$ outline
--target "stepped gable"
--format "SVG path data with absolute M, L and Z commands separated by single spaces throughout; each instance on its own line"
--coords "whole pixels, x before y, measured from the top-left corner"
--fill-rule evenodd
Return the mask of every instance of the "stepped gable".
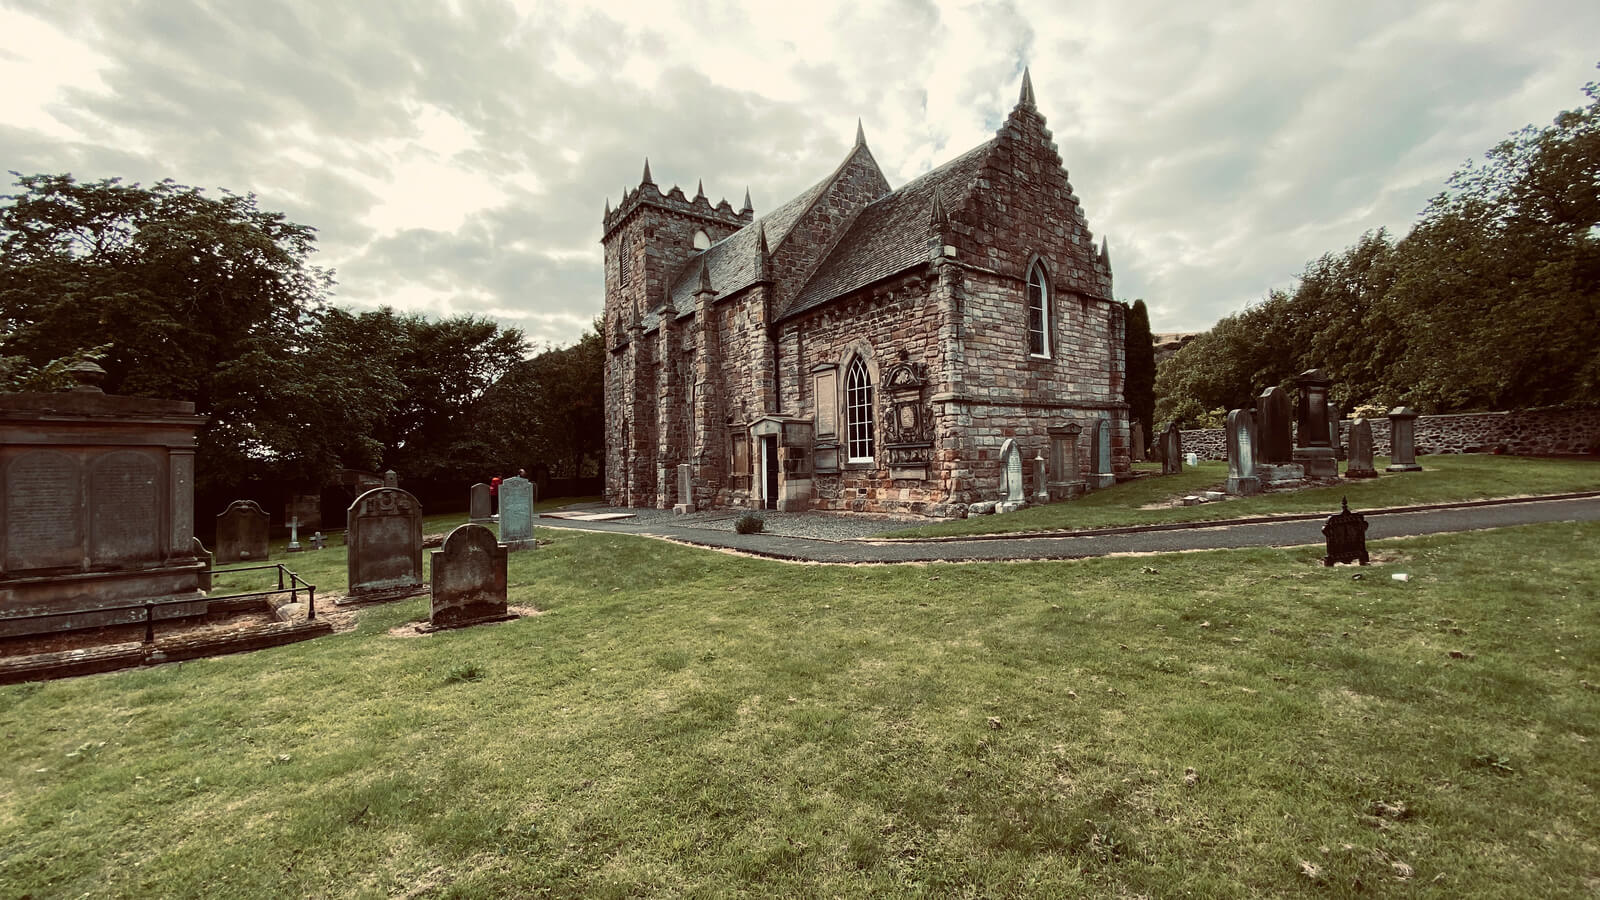
M 713 245 L 690 259 L 673 278 L 670 296 L 678 317 L 691 316 L 695 309 L 694 295 L 699 285 L 699 275 L 702 264 L 708 269 L 711 284 L 721 299 L 757 282 L 759 233 L 764 226 L 770 246 L 781 241 L 832 180 L 831 176 L 814 185 L 803 193 Z M 644 315 L 642 324 L 646 332 L 653 331 L 659 323 L 659 314 L 653 310 Z
M 974 186 L 995 140 L 991 140 L 914 180 L 863 208 L 777 319 L 793 317 L 877 281 L 929 261 L 930 219 L 936 193 L 946 209 L 959 209 Z

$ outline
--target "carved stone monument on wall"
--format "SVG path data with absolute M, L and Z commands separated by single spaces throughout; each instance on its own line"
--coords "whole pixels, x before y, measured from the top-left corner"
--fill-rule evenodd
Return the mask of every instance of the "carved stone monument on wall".
M 422 578 L 422 515 L 420 505 L 414 496 L 402 489 L 384 487 L 367 491 L 354 501 L 348 511 L 347 542 L 349 546 L 347 561 L 348 595 L 340 604 L 385 601 L 416 595 L 425 590 Z
M 1047 430 L 1051 440 L 1050 476 L 1049 489 L 1052 500 L 1074 500 L 1086 492 L 1087 486 L 1081 476 L 1077 444 L 1082 427 L 1074 422 L 1065 425 L 1049 426 Z
M 217 558 L 225 565 L 246 562 L 265 562 L 268 557 L 268 537 L 269 515 L 259 504 L 249 499 L 232 502 L 217 518 L 216 526 Z
M 1226 433 L 1229 473 L 1226 485 L 1226 493 L 1246 496 L 1260 493 L 1260 481 L 1256 474 L 1254 421 L 1251 412 L 1245 409 L 1236 409 L 1228 413 Z
M 79 387 L 65 392 L 0 394 L 0 636 L 54 632 L 144 620 L 143 602 L 155 601 L 154 617 L 159 620 L 204 614 L 206 607 L 200 583 L 206 564 L 195 557 L 193 497 L 195 434 L 206 418 L 195 415 L 193 403 L 106 395 L 97 386 L 105 372 L 90 362 L 74 368 Z
M 534 534 L 534 515 L 533 510 L 535 491 L 534 484 L 527 479 L 517 476 L 505 480 L 499 487 L 500 503 L 499 533 L 500 541 L 510 550 L 532 549 L 535 545 Z
M 469 523 L 455 528 L 446 538 L 441 548 L 431 552 L 431 609 L 429 629 L 455 628 L 515 618 L 507 612 L 508 554 L 506 546 L 498 542 L 493 532 L 485 526 Z

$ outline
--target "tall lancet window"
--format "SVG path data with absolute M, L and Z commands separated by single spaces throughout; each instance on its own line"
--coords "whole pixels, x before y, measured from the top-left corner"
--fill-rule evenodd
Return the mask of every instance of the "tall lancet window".
M 619 280 L 620 284 L 624 286 L 629 285 L 629 261 L 630 249 L 629 242 L 625 236 L 619 244 L 618 266 Z
M 1048 279 L 1041 262 L 1035 261 L 1029 269 L 1027 289 L 1028 305 L 1028 334 L 1030 355 L 1047 358 L 1050 354 L 1049 338 L 1050 330 L 1050 312 Z
M 870 374 L 862 357 L 855 356 L 848 367 L 845 382 L 848 462 L 873 462 L 874 440 L 873 387 Z

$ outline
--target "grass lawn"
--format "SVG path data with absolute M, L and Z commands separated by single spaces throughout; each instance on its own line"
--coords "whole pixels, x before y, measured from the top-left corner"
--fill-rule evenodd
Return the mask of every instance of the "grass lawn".
M 539 529 L 548 546 L 511 556 L 512 601 L 544 612 L 509 624 L 408 638 L 387 632 L 426 615 L 425 598 L 362 610 L 355 631 L 262 652 L 40 684 L 0 687 L 0 896 L 300 897 L 337 896 L 1103 896 L 1376 895 L 1581 897 L 1600 889 L 1600 620 L 1600 524 L 1588 522 L 1373 543 L 1382 565 L 1322 569 L 1317 548 L 1228 551 L 1066 562 L 882 567 L 794 566 L 624 536 Z M 342 590 L 342 545 L 316 555 L 325 590 Z
M 1005 533 L 1199 521 L 1279 514 L 1337 512 L 1344 496 L 1355 510 L 1544 494 L 1600 490 L 1600 458 L 1553 459 L 1486 455 L 1442 455 L 1419 458 L 1423 472 L 1387 474 L 1388 458 L 1379 456 L 1375 462 L 1381 477 L 1298 491 L 1237 498 L 1190 507 L 1139 509 L 1206 490 L 1223 490 L 1227 477 L 1227 462 L 1208 460 L 1177 475 L 1143 478 L 1091 493 L 1078 500 L 1030 508 L 1003 515 L 976 516 L 890 532 L 887 536 L 920 537 Z M 1159 466 L 1140 465 L 1139 470 L 1159 472 Z

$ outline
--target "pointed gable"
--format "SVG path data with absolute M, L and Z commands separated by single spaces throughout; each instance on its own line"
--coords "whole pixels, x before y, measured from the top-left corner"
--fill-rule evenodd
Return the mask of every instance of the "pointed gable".
M 928 261 L 928 244 L 935 197 L 949 209 L 960 209 L 976 183 L 994 141 L 986 142 L 865 207 L 777 318 L 794 316 L 850 292 Z

